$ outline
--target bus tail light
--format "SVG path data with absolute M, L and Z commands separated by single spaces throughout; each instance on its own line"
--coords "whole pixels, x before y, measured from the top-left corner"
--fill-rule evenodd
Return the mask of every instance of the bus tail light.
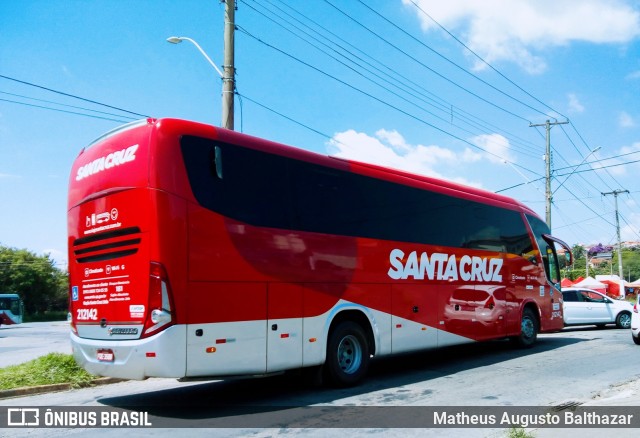
M 73 320 L 71 311 L 69 312 L 67 316 L 67 320 L 70 326 L 70 328 L 73 334 L 78 335 L 78 331 L 76 325 Z
M 70 326 L 71 332 L 77 336 L 78 332 L 77 327 L 73 319 L 73 313 L 72 315 L 73 308 L 72 293 L 71 289 L 69 292 L 68 303 L 68 307 L 69 311 L 67 315 L 67 322 L 68 322 Z
M 633 307 L 633 311 L 634 313 L 638 313 L 639 312 L 638 307 L 638 303 L 636 302 Z
M 148 312 L 143 331 L 142 337 L 148 337 L 172 325 L 175 321 L 175 316 L 173 312 L 172 294 L 170 285 L 166 271 L 163 265 L 157 262 L 150 262 L 150 268 Z

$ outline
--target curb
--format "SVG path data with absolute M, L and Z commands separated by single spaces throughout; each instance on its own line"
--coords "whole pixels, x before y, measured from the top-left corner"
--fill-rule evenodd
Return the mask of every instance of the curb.
M 78 386 L 71 383 L 64 383 L 17 388 L 8 390 L 0 391 L 0 399 L 10 398 L 54 392 L 104 385 L 122 382 L 128 379 L 124 379 L 107 377 L 105 378 L 99 378 L 92 381 L 89 384 Z

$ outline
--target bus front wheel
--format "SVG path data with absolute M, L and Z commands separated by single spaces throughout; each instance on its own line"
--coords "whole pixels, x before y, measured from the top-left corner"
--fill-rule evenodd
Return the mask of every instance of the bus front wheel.
M 330 382 L 338 386 L 352 386 L 359 382 L 365 375 L 369 366 L 370 356 L 368 342 L 364 331 L 360 325 L 351 321 L 345 321 L 338 324 L 331 332 L 327 348 L 327 357 L 325 367 L 326 373 Z
M 539 325 L 537 317 L 535 313 L 531 308 L 527 307 L 523 311 L 521 319 L 520 335 L 513 338 L 512 339 L 517 346 L 525 348 L 528 348 L 534 345 L 536 341 L 539 328 Z

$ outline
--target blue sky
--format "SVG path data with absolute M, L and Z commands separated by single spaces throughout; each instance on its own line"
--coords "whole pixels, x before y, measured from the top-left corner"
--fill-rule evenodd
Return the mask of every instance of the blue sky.
M 305 0 L 238 0 L 235 66 L 237 70 L 236 130 L 317 152 L 372 162 L 466 183 L 517 198 L 544 216 L 544 129 L 528 126 L 551 120 L 571 122 L 551 129 L 554 202 L 552 213 L 553 233 L 571 244 L 615 243 L 614 198 L 600 193 L 629 190 L 618 197 L 623 240 L 640 241 L 640 162 L 640 4 L 629 0 L 450 0 L 443 2 L 428 0 Z M 178 117 L 219 125 L 221 114 L 221 79 L 192 44 L 167 44 L 169 36 L 187 36 L 198 42 L 219 67 L 222 63 L 224 6 L 216 0 L 188 1 L 27 0 L 0 3 L 0 201 L 0 241 L 2 245 L 51 254 L 62 268 L 66 262 L 66 196 L 70 167 L 81 148 L 106 131 L 140 116 L 104 107 L 18 82 L 22 81 L 153 117 Z

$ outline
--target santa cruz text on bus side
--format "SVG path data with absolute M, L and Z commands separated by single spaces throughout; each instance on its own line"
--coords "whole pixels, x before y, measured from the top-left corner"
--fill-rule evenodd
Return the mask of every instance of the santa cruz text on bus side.
M 391 266 L 388 271 L 388 276 L 395 280 L 412 278 L 418 280 L 425 280 L 425 273 L 428 280 L 455 280 L 486 282 L 502 282 L 502 276 L 500 272 L 504 261 L 499 258 L 490 258 L 464 255 L 460 258 L 458 263 L 456 255 L 451 255 L 443 253 L 434 253 L 430 255 L 426 252 L 422 252 L 419 257 L 417 251 L 412 251 L 403 263 L 405 252 L 399 249 L 395 249 L 390 252 L 389 259 Z

